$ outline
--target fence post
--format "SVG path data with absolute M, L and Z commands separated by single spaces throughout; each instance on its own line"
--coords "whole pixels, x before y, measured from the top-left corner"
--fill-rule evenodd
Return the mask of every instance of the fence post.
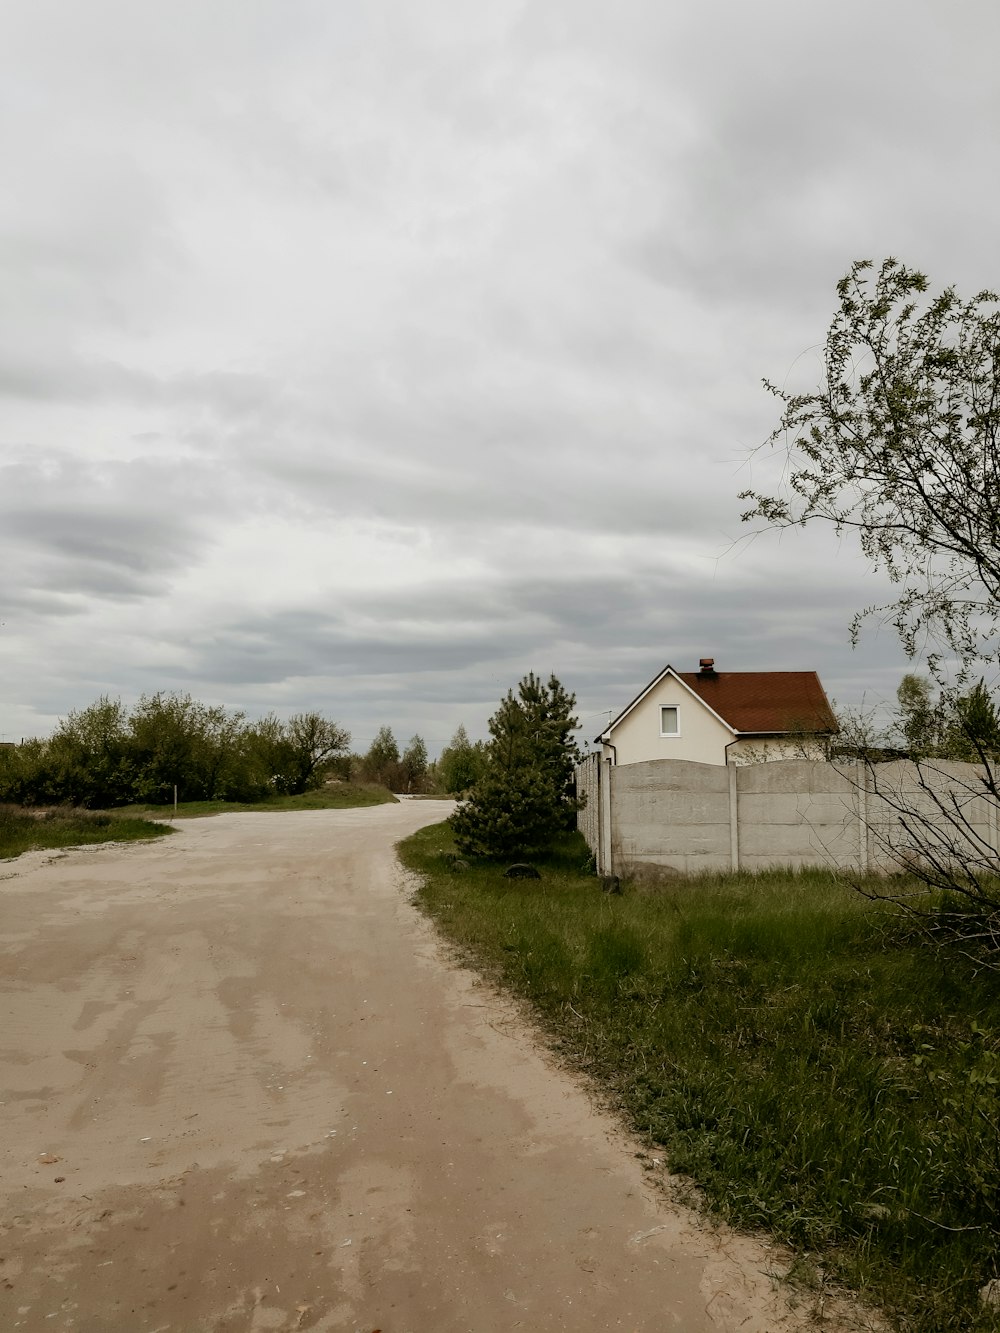
M 598 840 L 599 852 L 598 873 L 607 876 L 613 874 L 612 837 L 612 765 L 610 761 L 599 760 L 599 823 Z
M 868 792 L 867 787 L 868 768 L 863 760 L 857 760 L 861 770 L 860 780 L 857 785 L 858 797 L 859 845 L 859 872 L 867 875 L 869 868 Z
M 593 795 L 597 808 L 593 814 L 593 862 L 597 867 L 597 874 L 604 874 L 604 762 L 598 753 L 593 758 Z
M 731 868 L 734 873 L 740 870 L 739 835 L 738 794 L 737 765 L 728 764 L 729 788 L 729 811 L 730 833 Z

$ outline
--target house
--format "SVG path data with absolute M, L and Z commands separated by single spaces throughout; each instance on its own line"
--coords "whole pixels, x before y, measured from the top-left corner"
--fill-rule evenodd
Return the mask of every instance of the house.
M 830 742 L 839 727 L 817 674 L 811 671 L 717 672 L 713 658 L 702 658 L 698 672 L 678 672 L 668 664 L 598 737 L 604 758 L 618 765 L 668 758 L 720 765 L 784 758 L 826 759 Z

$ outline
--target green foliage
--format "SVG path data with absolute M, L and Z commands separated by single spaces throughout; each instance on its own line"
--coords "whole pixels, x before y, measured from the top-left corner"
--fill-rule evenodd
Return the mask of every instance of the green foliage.
M 159 837 L 172 832 L 168 826 L 137 817 L 104 814 L 68 807 L 56 808 L 34 814 L 16 806 L 0 805 L 0 859 L 14 858 L 26 852 L 99 843 L 141 840 Z
M 996 1329 L 998 1321 L 978 1304 L 978 1288 L 997 1273 L 997 1183 L 1000 1179 L 1000 999 L 993 978 L 939 967 L 879 903 L 860 896 L 849 882 L 822 871 L 706 876 L 608 896 L 565 858 L 541 865 L 544 893 L 482 862 L 456 871 L 448 828 L 444 825 L 423 830 L 400 846 L 404 861 L 424 876 L 418 899 L 451 937 L 497 980 L 529 999 L 562 1056 L 578 1062 L 650 1143 L 663 1145 L 672 1170 L 695 1179 L 710 1207 L 740 1226 L 765 1227 L 886 1308 L 898 1327 L 917 1333 Z M 587 855 L 578 843 L 576 865 Z
M 994 700 L 981 679 L 973 689 L 955 700 L 952 716 L 946 725 L 944 748 L 949 757 L 969 762 L 994 761 L 1000 756 L 1000 720 Z
M 932 697 L 930 681 L 914 673 L 906 673 L 897 689 L 897 696 L 900 728 L 908 753 L 914 757 L 936 753 L 940 744 L 941 724 L 940 711 Z
M 532 672 L 520 681 L 517 694 L 509 690 L 489 723 L 491 738 L 484 767 L 468 800 L 451 817 L 457 845 L 467 855 L 500 858 L 536 855 L 548 847 L 559 832 L 571 826 L 577 807 L 572 795 L 574 765 L 579 755 L 573 739 L 575 696 L 567 692 L 553 674 L 546 684 Z
M 965 665 L 995 658 L 1000 592 L 1000 318 L 995 294 L 985 291 L 965 302 L 950 287 L 930 297 L 927 276 L 887 258 L 872 281 L 870 260 L 857 261 L 838 285 L 839 306 L 825 338 L 825 380 L 813 393 L 793 394 L 769 384 L 784 408 L 770 442 L 788 453 L 786 492 L 773 497 L 749 490 L 740 497 L 754 502 L 743 518 L 781 527 L 818 521 L 857 533 L 863 553 L 902 589 L 893 606 L 872 608 L 855 619 L 855 634 L 865 615 L 888 612 L 911 658 L 928 637 Z M 936 674 L 940 658 L 932 654 L 928 664 Z
M 826 335 L 824 379 L 815 392 L 798 394 L 768 384 L 782 404 L 781 418 L 769 441 L 786 453 L 781 494 L 742 493 L 753 505 L 742 517 L 780 528 L 822 521 L 857 535 L 862 551 L 901 591 L 890 606 L 872 607 L 854 617 L 852 638 L 871 613 L 889 617 L 909 658 L 924 650 L 930 675 L 944 683 L 954 663 L 956 689 L 967 685 L 976 663 L 997 662 L 1000 610 L 1000 298 L 987 290 L 964 302 L 951 287 L 931 296 L 926 276 L 888 258 L 873 277 L 871 261 L 857 261 L 838 285 L 839 306 Z M 914 758 L 975 758 L 985 770 L 967 783 L 961 798 L 945 798 L 921 780 L 932 814 L 896 803 L 894 820 L 906 830 L 910 862 L 927 886 L 967 906 L 931 920 L 891 893 L 897 907 L 925 925 L 930 942 L 973 955 L 1000 973 L 1000 903 L 989 886 L 1000 878 L 1000 855 L 978 833 L 968 817 L 974 801 L 984 799 L 1000 814 L 1000 782 L 993 762 L 1000 728 L 985 688 L 957 699 L 947 696 L 936 717 L 925 682 L 911 675 L 899 694 L 904 734 Z
M 935 697 L 930 681 L 923 677 L 910 673 L 904 676 L 897 690 L 899 732 L 912 759 L 943 758 L 966 762 L 992 761 L 1000 755 L 1000 723 L 995 702 L 982 679 L 968 692 L 943 691 Z
M 127 800 L 135 782 L 136 768 L 130 745 L 128 715 L 121 701 L 102 696 L 96 703 L 81 711 L 70 712 L 60 724 L 51 740 L 50 759 L 61 773 L 60 790 L 52 792 L 50 798 L 75 800 L 79 804 L 91 807 L 113 806 Z
M 248 725 L 242 734 L 239 750 L 239 761 L 224 793 L 225 798 L 245 802 L 261 801 L 274 794 L 286 794 L 293 780 L 294 756 L 284 723 L 275 714 L 270 713 Z
M 400 775 L 403 791 L 407 793 L 416 793 L 424 791 L 427 785 L 429 764 L 426 744 L 419 735 L 414 735 L 409 742 L 400 759 Z
M 512 859 L 534 856 L 547 849 L 564 822 L 563 799 L 547 775 L 540 767 L 530 764 L 510 770 L 499 765 L 488 763 L 469 800 L 457 809 L 451 818 L 458 847 L 466 855 L 499 859 Z
M 319 785 L 333 765 L 346 754 L 350 741 L 349 732 L 315 712 L 295 714 L 285 722 L 270 713 L 244 730 L 241 760 L 225 785 L 224 793 L 228 798 L 246 801 L 261 800 L 271 794 L 298 795 Z
M 362 772 L 365 781 L 379 783 L 392 791 L 400 786 L 400 755 L 398 745 L 391 728 L 383 725 L 377 733 L 363 759 Z
M 918 1071 L 930 1110 L 926 1124 L 927 1148 L 939 1174 L 938 1191 L 949 1199 L 949 1224 L 996 1233 L 1000 1227 L 1000 1048 L 995 1035 L 986 1031 L 973 1018 L 967 1035 L 942 1049 L 939 1030 L 916 1027 L 913 1034 L 920 1044 L 911 1064 Z
M 395 802 L 395 797 L 382 786 L 338 781 L 310 789 L 299 795 L 272 793 L 260 799 L 249 802 L 221 800 L 179 802 L 177 812 L 178 818 L 202 818 L 224 813 L 342 809 L 355 808 Z M 163 807 L 142 804 L 127 807 L 118 813 L 142 813 L 162 812 Z M 169 816 L 173 817 L 172 805 Z
M 579 752 L 572 735 L 579 723 L 574 715 L 575 695 L 568 693 L 553 674 L 546 684 L 532 672 L 520 681 L 516 697 L 510 689 L 488 724 L 492 739 L 489 749 L 488 762 L 512 773 L 527 767 L 536 767 L 559 795 L 568 798 L 573 785 L 575 764 L 579 761 Z
M 211 799 L 226 788 L 244 718 L 242 713 L 231 713 L 219 706 L 205 706 L 188 695 L 174 691 L 141 696 L 129 719 L 130 749 L 136 771 L 134 799 L 163 803 L 172 800 L 174 786 L 188 799 Z
M 130 799 L 135 783 L 135 765 L 130 750 L 127 715 L 121 702 L 102 696 L 96 703 L 84 710 L 69 713 L 49 740 L 28 740 L 0 752 L 0 799 L 21 804 L 53 804 L 68 803 L 94 807 L 119 804 Z
M 484 771 L 486 763 L 486 746 L 483 741 L 471 742 L 464 725 L 460 725 L 449 744 L 442 752 L 437 762 L 437 770 L 441 786 L 445 792 L 453 794 L 463 793 L 474 787 Z
M 317 786 L 321 780 L 325 767 L 331 760 L 347 751 L 350 743 L 350 736 L 346 729 L 314 712 L 294 714 L 286 723 L 285 734 L 288 760 L 283 776 L 287 794 L 298 795 Z
M 137 802 L 172 804 L 175 784 L 181 800 L 260 800 L 276 793 L 299 793 L 318 785 L 332 760 L 346 751 L 350 740 L 346 730 L 314 713 L 297 714 L 284 723 L 272 715 L 248 725 L 242 713 L 200 703 L 187 694 L 162 692 L 142 696 L 130 713 L 120 701 L 103 697 L 87 709 L 69 713 L 49 739 L 28 741 L 0 750 L 0 800 L 37 805 L 66 803 L 94 808 L 110 808 Z

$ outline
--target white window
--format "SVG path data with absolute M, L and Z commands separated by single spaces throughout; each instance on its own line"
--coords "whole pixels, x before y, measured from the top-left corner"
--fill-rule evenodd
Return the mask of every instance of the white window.
M 660 710 L 660 736 L 680 736 L 679 710 L 678 706 L 662 706 Z

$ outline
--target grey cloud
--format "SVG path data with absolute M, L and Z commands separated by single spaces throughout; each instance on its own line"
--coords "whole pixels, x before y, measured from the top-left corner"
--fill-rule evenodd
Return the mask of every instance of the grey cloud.
M 0 466 L 0 558 L 6 574 L 8 690 L 18 727 L 99 693 L 178 687 L 250 710 L 327 706 L 361 737 L 383 722 L 447 739 L 459 720 L 478 731 L 501 694 L 527 670 L 556 670 L 589 714 L 623 705 L 667 659 L 682 667 L 706 652 L 736 669 L 815 665 L 838 698 L 889 687 L 901 660 L 890 634 L 847 646 L 850 613 L 878 597 L 861 562 L 822 539 L 735 552 L 744 451 L 768 434 L 775 407 L 758 388 L 822 338 L 836 279 L 858 253 L 896 251 L 942 281 L 999 286 L 991 228 L 997 88 L 992 65 L 1000 20 L 985 2 L 948 12 L 924 2 L 821 10 L 789 1 L 708 7 L 565 0 L 535 6 L 321 7 L 303 0 L 180 0 L 168 9 L 101 0 L 84 7 L 15 0 L 0 57 L 5 193 L 0 203 L 0 392 L 5 414 Z
M 92 468 L 64 455 L 0 466 L 0 556 L 20 603 L 37 617 L 48 613 L 85 615 L 87 598 L 111 601 L 150 598 L 168 591 L 171 576 L 188 567 L 212 542 L 208 513 L 218 516 L 230 505 L 216 472 L 194 465 L 182 469 L 139 460 Z

